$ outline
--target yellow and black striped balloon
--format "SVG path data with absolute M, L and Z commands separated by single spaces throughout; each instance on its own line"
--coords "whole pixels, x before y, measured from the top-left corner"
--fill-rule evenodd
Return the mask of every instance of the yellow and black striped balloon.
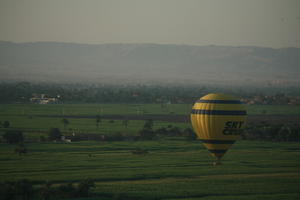
M 191 114 L 191 119 L 192 125 L 198 137 L 203 143 L 205 147 L 209 150 L 211 154 L 219 160 L 239 137 L 243 130 L 245 126 L 246 117 L 247 113 L 244 105 L 239 100 L 232 96 L 224 94 L 209 94 L 199 99 L 194 105 Z

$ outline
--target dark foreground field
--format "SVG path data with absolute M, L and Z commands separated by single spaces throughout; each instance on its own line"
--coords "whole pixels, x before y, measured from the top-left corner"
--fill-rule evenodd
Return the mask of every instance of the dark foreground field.
M 47 181 L 51 181 L 56 184 L 70 182 L 76 183 L 83 179 L 90 178 L 95 180 L 96 186 L 92 192 L 92 197 L 85 199 L 188 199 L 192 200 L 247 199 L 262 199 L 267 200 L 300 199 L 300 143 L 279 143 L 251 141 L 238 141 L 224 157 L 222 166 L 212 166 L 212 160 L 207 151 L 202 146 L 199 141 L 188 141 L 178 138 L 172 140 L 125 142 L 80 142 L 66 144 L 62 143 L 51 143 L 27 144 L 28 154 L 20 156 L 14 153 L 15 145 L 1 144 L 0 149 L 0 181 L 17 180 L 25 178 L 34 181 L 37 187 Z M 148 154 L 136 155 L 131 152 L 137 148 L 148 149 Z

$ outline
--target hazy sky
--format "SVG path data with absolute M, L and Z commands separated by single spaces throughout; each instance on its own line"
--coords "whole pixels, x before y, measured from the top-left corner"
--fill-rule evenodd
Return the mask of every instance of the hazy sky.
M 104 43 L 150 43 L 208 45 L 221 45 L 242 46 L 246 45 L 272 47 L 276 48 L 285 47 L 300 47 L 300 0 L 0 0 L 0 40 L 19 42 L 50 41 L 89 43 L 95 44 Z

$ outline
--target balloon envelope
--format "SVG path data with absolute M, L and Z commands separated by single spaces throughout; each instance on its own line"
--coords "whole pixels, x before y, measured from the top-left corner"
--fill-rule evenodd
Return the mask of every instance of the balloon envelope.
M 245 126 L 246 116 L 247 115 L 245 107 L 239 100 L 232 96 L 224 94 L 209 94 L 199 99 L 194 105 L 191 114 L 191 119 L 192 125 L 198 137 L 203 143 L 205 147 L 209 150 L 212 155 L 218 159 L 220 159 L 237 139 L 238 139 L 243 130 Z

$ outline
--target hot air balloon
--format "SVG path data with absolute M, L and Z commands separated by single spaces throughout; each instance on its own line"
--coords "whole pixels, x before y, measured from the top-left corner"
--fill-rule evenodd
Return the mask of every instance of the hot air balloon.
M 209 94 L 197 100 L 193 107 L 191 114 L 191 119 L 192 125 L 198 137 L 211 154 L 212 156 L 216 158 L 214 165 L 222 164 L 220 161 L 226 152 L 239 137 L 243 130 L 245 126 L 246 117 L 247 113 L 245 107 L 241 101 L 232 96 L 224 94 Z

